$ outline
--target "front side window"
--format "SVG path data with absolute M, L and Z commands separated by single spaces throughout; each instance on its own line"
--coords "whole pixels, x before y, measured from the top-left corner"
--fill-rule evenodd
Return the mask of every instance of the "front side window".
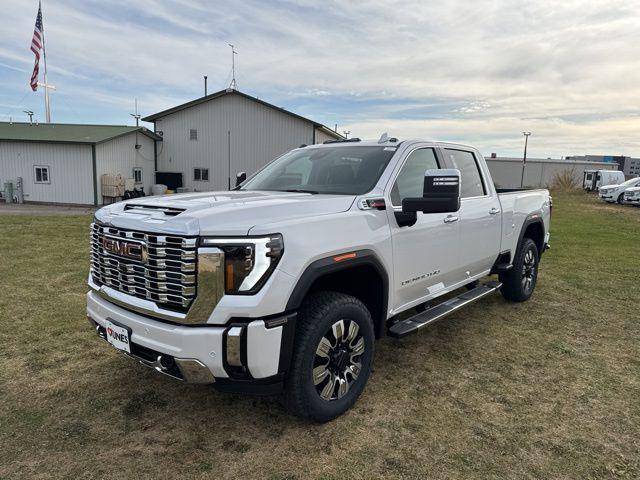
M 401 206 L 403 198 L 408 198 L 423 197 L 425 171 L 429 169 L 435 169 L 439 168 L 435 153 L 432 148 L 424 148 L 413 151 L 406 160 L 396 179 L 392 188 L 390 197 L 393 206 Z
M 34 183 L 46 184 L 50 183 L 49 166 L 34 166 Z
M 479 166 L 472 152 L 452 149 L 445 149 L 445 153 L 451 161 L 455 168 L 459 170 L 461 175 L 461 198 L 465 198 L 483 196 L 487 194 L 481 175 Z
M 397 149 L 383 146 L 327 146 L 323 147 L 298 149 L 290 152 L 275 160 L 243 184 L 240 190 L 293 191 L 299 191 L 313 193 L 359 195 L 370 191 L 375 185 Z

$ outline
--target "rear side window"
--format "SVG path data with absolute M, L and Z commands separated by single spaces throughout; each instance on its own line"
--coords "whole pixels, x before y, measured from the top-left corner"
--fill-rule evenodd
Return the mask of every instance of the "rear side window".
M 486 188 L 483 182 L 478 163 L 473 153 L 466 151 L 450 149 L 445 149 L 445 153 L 454 165 L 461 173 L 461 198 L 477 197 L 486 195 Z
M 429 169 L 439 169 L 434 150 L 430 148 L 414 150 L 407 159 L 398 175 L 392 189 L 390 197 L 393 206 L 400 206 L 404 198 L 423 197 L 424 179 L 425 171 Z

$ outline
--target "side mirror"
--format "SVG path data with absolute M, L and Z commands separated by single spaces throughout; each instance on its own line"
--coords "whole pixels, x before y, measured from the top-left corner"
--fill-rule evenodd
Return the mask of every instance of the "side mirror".
M 237 187 L 239 186 L 246 180 L 247 176 L 246 172 L 238 172 L 236 176 L 236 181 L 235 186 Z
M 402 202 L 402 212 L 414 213 L 419 211 L 425 213 L 444 213 L 457 212 L 460 207 L 460 171 L 456 169 L 430 169 L 425 172 L 423 191 L 423 197 L 411 198 L 405 198 Z

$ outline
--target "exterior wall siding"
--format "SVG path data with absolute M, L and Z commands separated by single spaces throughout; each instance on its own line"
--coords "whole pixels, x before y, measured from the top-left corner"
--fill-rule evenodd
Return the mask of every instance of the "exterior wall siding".
M 93 189 L 92 156 L 91 145 L 18 142 L 0 142 L 0 183 L 3 189 L 4 182 L 11 181 L 15 184 L 16 177 L 22 177 L 25 201 L 80 204 L 93 204 Z M 42 184 L 35 184 L 34 165 L 48 166 L 50 174 L 50 183 Z
M 315 142 L 317 144 L 321 144 L 326 141 L 330 140 L 334 140 L 335 138 L 329 135 L 320 129 L 316 129 Z
M 183 185 L 192 191 L 226 190 L 231 176 L 231 186 L 234 186 L 236 173 L 243 171 L 250 175 L 275 158 L 303 143 L 310 144 L 313 140 L 313 125 L 309 123 L 237 95 L 228 95 L 179 111 L 156 120 L 156 131 L 163 131 L 163 142 L 158 143 L 158 170 L 164 172 L 183 172 Z M 194 181 L 193 170 L 197 167 L 209 169 L 209 181 Z M 190 140 L 190 129 L 197 129 L 198 140 Z
M 155 183 L 154 164 L 154 141 L 146 135 L 134 132 L 96 145 L 96 158 L 98 193 L 98 202 L 102 205 L 101 187 L 100 180 L 102 174 L 119 174 L 126 178 L 133 178 L 133 167 L 142 167 L 142 177 L 144 189 L 147 195 L 151 195 L 151 186 Z M 142 146 L 139 150 L 135 148 L 136 143 Z
M 581 161 L 528 159 L 526 164 L 523 185 L 527 187 L 548 187 L 552 184 L 555 175 L 567 170 L 572 171 L 579 185 L 582 185 L 584 170 L 617 170 L 617 164 L 610 163 Z M 499 188 L 519 188 L 522 174 L 522 160 L 510 158 L 485 158 L 495 184 Z

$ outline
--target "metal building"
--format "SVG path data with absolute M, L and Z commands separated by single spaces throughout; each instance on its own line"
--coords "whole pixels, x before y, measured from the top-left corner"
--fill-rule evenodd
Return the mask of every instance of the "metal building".
M 541 187 L 546 188 L 552 185 L 555 175 L 565 172 L 570 172 L 578 184 L 582 185 L 584 170 L 617 170 L 617 164 L 611 163 L 570 160 L 553 159 L 527 158 L 524 174 L 523 186 L 528 187 Z M 500 188 L 519 188 L 522 176 L 523 158 L 490 156 L 492 157 L 485 157 L 495 185 Z
M 236 90 L 227 89 L 143 118 L 143 122 L 154 122 L 154 131 L 164 139 L 158 146 L 157 159 L 157 172 L 176 172 L 182 174 L 182 185 L 190 190 L 202 191 L 213 190 L 225 190 L 234 185 L 236 173 L 243 171 L 250 175 L 270 161 L 282 154 L 303 144 L 321 143 L 327 140 L 342 138 L 338 133 L 321 124 Z
M 102 174 L 119 174 L 126 178 L 134 178 L 134 171 L 146 193 L 150 193 L 151 186 L 154 182 L 154 159 L 155 143 L 163 139 L 144 127 L 68 124 L 40 124 L 0 122 L 0 188 L 7 182 L 16 183 L 17 178 L 22 178 L 25 201 L 69 204 L 96 205 L 103 203 L 100 180 Z

